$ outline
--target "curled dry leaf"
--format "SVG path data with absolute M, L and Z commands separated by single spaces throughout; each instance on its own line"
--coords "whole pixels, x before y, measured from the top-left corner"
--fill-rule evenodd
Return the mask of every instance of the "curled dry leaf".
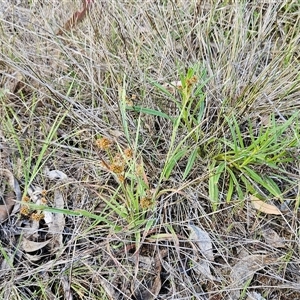
M 206 258 L 211 261 L 215 260 L 214 259 L 212 243 L 211 239 L 208 233 L 205 231 L 194 225 L 190 223 L 189 225 L 190 233 L 189 239 L 192 241 L 196 242 L 199 247 L 201 252 L 204 256 Z
M 232 299 L 239 299 L 240 295 L 240 290 L 242 290 L 247 282 L 252 280 L 253 277 L 256 272 L 264 267 L 268 261 L 268 256 L 266 255 L 248 255 L 237 262 L 233 268 L 230 274 L 231 279 L 233 284 L 233 288 L 231 292 L 231 295 Z
M 61 234 L 64 228 L 65 224 L 65 219 L 63 214 L 59 213 L 54 213 L 52 219 L 53 217 L 53 221 L 50 223 L 49 224 L 49 233 L 54 234 Z M 64 199 L 62 194 L 58 188 L 54 193 L 54 207 L 56 208 L 63 209 L 64 207 Z
M 22 194 L 20 186 L 18 181 L 15 177 L 14 180 L 14 188 L 15 196 L 18 202 L 19 200 L 19 202 L 14 204 L 13 209 L 11 213 L 12 215 L 19 211 L 21 204 L 19 203 L 22 199 Z
M 252 204 L 255 209 L 261 212 L 268 214 L 278 215 L 282 215 L 281 211 L 274 205 L 268 204 L 264 202 L 256 197 L 252 195 L 250 198 Z
M 44 219 L 45 223 L 49 226 L 53 221 L 53 214 L 52 212 L 44 211 Z
M 15 181 L 13 174 L 7 169 L 0 169 L 0 174 L 1 178 L 2 176 L 6 177 L 7 181 L 7 182 L 9 186 L 12 190 L 14 189 Z
M 264 238 L 266 243 L 270 246 L 274 247 L 275 248 L 283 248 L 285 247 L 285 243 L 284 243 L 282 238 L 280 238 L 278 234 L 272 229 L 271 228 L 267 228 L 262 230 L 262 234 Z
M 25 256 L 29 261 L 34 262 L 38 261 L 43 257 L 40 255 L 32 255 L 28 253 L 26 253 Z
M 138 300 L 153 300 L 157 299 L 157 297 L 161 289 L 162 284 L 161 281 L 161 272 L 162 268 L 161 261 L 166 255 L 167 257 L 168 250 L 164 249 L 158 252 L 155 256 L 154 268 L 155 272 L 155 277 L 153 281 L 152 286 L 146 289 L 140 285 L 139 287 L 139 284 L 135 285 L 134 283 L 132 286 L 133 291 L 134 289 L 135 298 Z
M 42 196 L 41 196 L 43 189 L 40 187 L 36 187 L 36 186 L 34 187 L 32 186 L 28 188 L 28 195 L 30 196 L 30 200 L 34 203 L 38 204 L 42 204 L 38 201 L 40 200 Z
M 12 211 L 13 207 L 15 203 L 15 195 L 14 191 L 15 187 L 15 179 L 12 173 L 7 169 L 0 169 L 0 177 L 2 184 L 1 183 L 2 187 L 1 186 L 3 197 L 3 203 L 1 200 L 0 209 L 0 222 L 2 222 L 9 216 Z
M 58 170 L 54 170 L 50 171 L 47 169 L 45 171 L 45 175 L 51 180 L 65 180 L 69 177 L 63 172 Z
M 203 278 L 205 278 L 212 281 L 219 281 L 218 279 L 211 274 L 210 264 L 207 260 L 201 259 L 199 262 L 193 263 L 193 270 L 197 273 L 199 273 L 205 277 Z
M 58 213 L 45 213 L 45 221 L 49 228 L 48 231 L 53 237 L 52 240 L 52 250 L 54 251 L 60 248 L 63 244 L 63 239 L 62 235 L 65 225 L 65 219 L 64 214 Z M 64 172 L 57 170 L 53 170 L 45 169 L 45 175 L 51 180 L 57 180 L 64 181 L 69 178 Z M 54 192 L 54 207 L 60 209 L 64 209 L 64 199 L 61 191 L 58 187 Z
M 24 237 L 23 238 L 21 243 L 22 249 L 26 252 L 33 252 L 43 248 L 44 247 L 51 241 L 49 240 L 42 242 L 37 242 L 31 241 L 28 239 Z
M 62 234 L 65 226 L 65 219 L 64 214 L 58 213 L 56 213 L 52 215 L 52 222 L 48 224 L 49 228 L 48 232 L 53 236 L 52 243 L 52 247 L 53 251 L 55 251 L 61 248 L 63 244 L 63 238 Z M 57 208 L 64 208 L 64 199 L 62 194 L 60 190 L 58 188 L 54 193 L 54 207 Z

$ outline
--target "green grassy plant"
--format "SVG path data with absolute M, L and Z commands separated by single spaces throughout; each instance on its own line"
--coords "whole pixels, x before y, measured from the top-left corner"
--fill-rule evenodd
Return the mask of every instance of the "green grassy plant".
M 299 145 L 299 134 L 296 130 L 291 132 L 289 129 L 293 124 L 298 123 L 298 113 L 296 113 L 279 126 L 274 119 L 274 115 L 270 117 L 270 122 L 266 128 L 260 127 L 257 137 L 250 121 L 249 123 L 249 141 L 247 146 L 237 121 L 234 117 L 226 118 L 230 131 L 230 138 L 224 138 L 223 142 L 225 151 L 214 156 L 210 166 L 211 175 L 209 181 L 209 193 L 213 208 L 216 210 L 220 200 L 220 196 L 218 187 L 220 183 L 220 179 L 225 177 L 229 179 L 226 201 L 230 202 L 235 192 L 238 196 L 239 200 L 245 199 L 245 191 L 254 194 L 261 194 L 260 188 L 264 188 L 269 194 L 282 201 L 283 193 L 272 178 L 274 174 L 264 175 L 260 174 L 254 169 L 258 167 L 265 167 L 275 174 L 282 171 L 281 166 L 294 160 L 292 153 Z
M 198 65 L 193 67 L 188 69 L 186 73 L 180 76 L 180 84 L 174 87 L 178 94 L 178 98 L 167 90 L 166 87 L 155 82 L 153 84 L 174 102 L 179 112 L 178 116 L 173 118 L 173 129 L 169 148 L 161 178 L 169 178 L 176 164 L 185 157 L 188 157 L 188 161 L 183 175 L 183 179 L 187 178 L 198 156 L 204 153 L 198 143 L 204 135 L 201 129 L 202 121 L 205 114 L 205 95 L 203 88 L 208 81 L 205 69 L 201 69 Z M 175 146 L 177 137 L 181 128 L 186 132 L 186 136 Z M 190 139 L 194 145 L 192 148 L 184 143 Z
M 34 299 L 179 299 L 282 298 L 299 299 L 299 275 L 294 268 L 299 256 L 299 144 L 299 40 L 300 36 L 299 1 L 288 3 L 277 1 L 115 1 L 18 1 L 2 0 L 0 10 L 0 163 L 22 182 L 20 188 L 25 196 L 29 186 L 45 191 L 43 205 L 38 205 L 26 197 L 0 225 L 0 275 L 0 298 L 4 300 Z M 251 281 L 237 286 L 232 271 L 239 260 L 254 253 L 263 253 L 263 264 Z M 203 242 L 189 239 L 191 222 L 209 236 L 213 248 L 211 257 L 205 256 L 202 248 Z M 24 237 L 35 243 L 48 243 L 37 253 L 27 253 L 23 244 Z M 61 172 L 68 178 L 65 182 L 48 179 L 44 168 Z M 267 202 L 275 210 L 258 211 L 254 199 Z M 0 178 L 1 209 L 5 210 L 5 178 Z M 27 206 L 33 211 L 42 212 L 39 219 L 21 213 Z M 56 236 L 55 222 L 60 223 Z M 249 268 L 255 272 L 256 268 L 249 263 Z
M 61 111 L 52 122 L 51 126 L 47 132 L 45 132 L 45 139 L 42 141 L 37 141 L 34 135 L 24 140 L 20 135 L 20 129 L 22 129 L 22 122 L 17 112 L 6 103 L 4 98 L 2 98 L 2 105 L 5 109 L 5 121 L 6 126 L 5 130 L 7 135 L 11 136 L 18 150 L 19 158 L 20 156 L 22 170 L 19 171 L 24 179 L 25 187 L 24 195 L 26 196 L 27 190 L 46 163 L 48 158 L 52 156 L 55 152 L 55 147 L 49 151 L 49 148 L 52 142 L 57 139 L 57 131 L 67 115 L 69 111 Z M 35 110 L 38 103 L 37 99 L 34 97 L 30 107 L 26 107 L 26 111 L 28 112 L 30 120 L 33 120 Z M 38 154 L 35 152 L 38 147 L 40 150 Z

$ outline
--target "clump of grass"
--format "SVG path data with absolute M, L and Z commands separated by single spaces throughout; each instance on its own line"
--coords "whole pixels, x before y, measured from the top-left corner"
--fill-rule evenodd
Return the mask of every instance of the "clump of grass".
M 122 219 L 129 225 L 129 229 L 138 227 L 145 222 L 146 213 L 149 208 L 153 207 L 153 202 L 150 188 L 144 168 L 143 162 L 140 157 L 139 159 L 133 149 L 127 148 L 123 150 L 112 141 L 107 138 L 103 137 L 96 140 L 96 145 L 105 153 L 100 153 L 101 162 L 104 169 L 112 174 L 118 182 L 118 187 L 116 190 L 116 196 L 108 200 L 104 200 L 109 207 Z
M 210 168 L 212 175 L 209 180 L 209 192 L 213 207 L 217 209 L 220 198 L 218 187 L 221 178 L 228 178 L 229 182 L 226 200 L 229 203 L 234 195 L 237 195 L 239 200 L 245 200 L 245 193 L 258 194 L 262 197 L 274 196 L 279 200 L 283 201 L 283 196 L 285 191 L 281 191 L 275 180 L 278 179 L 285 180 L 288 185 L 291 179 L 281 176 L 283 165 L 293 162 L 298 144 L 299 137 L 297 132 L 298 116 L 297 112 L 281 125 L 275 121 L 274 115 L 270 117 L 270 121 L 265 128 L 254 129 L 251 123 L 248 124 L 248 143 L 244 138 L 237 121 L 234 116 L 226 119 L 230 128 L 230 139 L 224 138 L 223 142 L 225 151 L 214 156 L 211 163 Z M 254 169 L 259 168 L 262 173 L 263 169 L 267 169 L 269 174 L 264 174 L 260 174 Z M 266 196 L 262 188 L 270 194 Z M 288 130 L 292 125 L 293 131 Z
M 299 119 L 297 113 L 299 106 L 299 74 L 298 51 L 299 32 L 298 3 L 236 2 L 192 3 L 184 1 L 149 2 L 85 1 L 34 2 L 17 5 L 5 0 L 0 15 L 1 47 L 0 62 L 4 69 L 0 75 L 1 89 L 0 128 L 12 150 L 8 157 L 15 176 L 24 178 L 23 195 L 29 185 L 49 185 L 50 192 L 58 188 L 64 191 L 64 208 L 25 202 L 24 207 L 37 211 L 64 215 L 63 249 L 55 253 L 45 247 L 39 262 L 33 263 L 19 245 L 19 230 L 27 226 L 28 218 L 17 213 L 1 224 L 1 266 L 7 266 L 0 278 L 0 294 L 3 299 L 31 299 L 68 298 L 70 294 L 79 299 L 187 298 L 231 298 L 234 284 L 230 275 L 235 263 L 247 255 L 260 252 L 275 259 L 241 287 L 239 297 L 249 296 L 255 286 L 256 295 L 280 300 L 282 290 L 290 292 L 289 297 L 299 299 L 299 292 L 295 287 L 299 280 L 293 266 L 298 256 L 298 223 L 291 211 L 297 212 L 299 205 Z M 268 216 L 256 213 L 246 201 L 248 193 L 267 201 L 270 197 L 285 215 Z M 191 241 L 188 227 L 191 222 L 212 239 L 212 257 L 207 260 L 196 241 Z M 45 167 L 62 171 L 72 179 L 62 186 L 46 180 L 42 171 Z M 268 241 L 262 236 L 266 227 L 271 228 L 284 242 L 283 248 L 274 240 Z M 48 228 L 41 219 L 39 231 Z M 55 34 L 65 26 L 63 35 Z M 75 21 L 76 11 L 80 18 Z
M 176 164 L 185 157 L 188 157 L 186 167 L 183 173 L 183 181 L 187 178 L 195 162 L 199 156 L 204 155 L 204 149 L 201 140 L 204 136 L 202 129 L 204 117 L 205 117 L 205 95 L 203 88 L 207 81 L 205 70 L 201 70 L 199 66 L 195 66 L 188 69 L 188 71 L 180 76 L 180 81 L 169 84 L 173 90 L 177 92 L 174 96 L 166 87 L 155 82 L 153 84 L 174 102 L 179 113 L 178 117 L 173 117 L 169 116 L 168 118 L 172 120 L 173 126 L 169 149 L 165 162 L 164 168 L 161 175 L 161 179 L 169 178 Z M 186 132 L 186 136 L 176 145 L 179 131 Z M 191 140 L 194 144 L 191 150 L 190 144 L 185 145 L 185 142 Z M 208 144 L 209 140 L 205 143 Z M 178 93 L 178 99 L 176 96 Z

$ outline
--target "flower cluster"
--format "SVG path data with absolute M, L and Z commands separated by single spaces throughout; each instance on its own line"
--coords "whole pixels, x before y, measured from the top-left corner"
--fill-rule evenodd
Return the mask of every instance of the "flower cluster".
M 134 189 L 127 197 L 131 198 L 133 194 L 135 199 L 138 199 L 140 208 L 145 209 L 150 208 L 153 204 L 152 196 L 149 192 L 148 182 L 146 176 L 142 159 L 138 162 L 137 158 L 134 161 L 134 152 L 132 148 L 128 147 L 123 150 L 120 146 L 115 144 L 109 138 L 103 137 L 96 140 L 95 145 L 101 151 L 99 152 L 101 160 L 100 164 L 106 171 L 112 173 L 120 184 L 124 187 L 126 177 L 135 182 Z M 125 194 L 129 191 L 125 188 L 124 190 Z M 131 203 L 130 200 L 126 203 Z
M 114 143 L 109 138 L 103 137 L 96 140 L 95 144 L 97 148 L 103 151 L 106 157 L 106 159 L 102 157 L 100 163 L 103 168 L 107 169 L 107 171 L 112 172 L 117 178 L 120 183 L 123 183 L 125 179 L 125 173 L 126 167 L 129 162 L 133 157 L 133 151 L 131 148 L 127 148 L 123 151 L 119 148 L 115 147 Z
M 31 220 L 38 221 L 42 220 L 45 216 L 43 212 L 40 210 L 35 210 L 31 209 L 29 205 L 25 204 L 22 204 L 20 208 L 20 214 L 27 217 L 30 217 Z M 34 202 L 38 203 L 36 204 L 41 204 L 45 205 L 48 202 L 46 198 L 47 191 L 45 190 L 41 190 L 43 191 L 38 192 L 38 196 L 35 200 Z M 32 200 L 29 196 L 25 195 L 24 197 L 23 195 L 22 202 L 24 203 L 28 203 Z

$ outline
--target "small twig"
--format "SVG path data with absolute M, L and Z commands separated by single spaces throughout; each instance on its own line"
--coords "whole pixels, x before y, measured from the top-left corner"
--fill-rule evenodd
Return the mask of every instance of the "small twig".
M 83 9 L 80 11 L 75 12 L 71 18 L 66 22 L 63 28 L 65 31 L 69 31 L 70 29 L 75 27 L 79 22 L 83 20 L 86 15 L 87 12 L 91 6 L 94 0 L 82 0 L 83 5 Z M 57 33 L 57 35 L 62 35 L 64 32 L 61 28 Z

